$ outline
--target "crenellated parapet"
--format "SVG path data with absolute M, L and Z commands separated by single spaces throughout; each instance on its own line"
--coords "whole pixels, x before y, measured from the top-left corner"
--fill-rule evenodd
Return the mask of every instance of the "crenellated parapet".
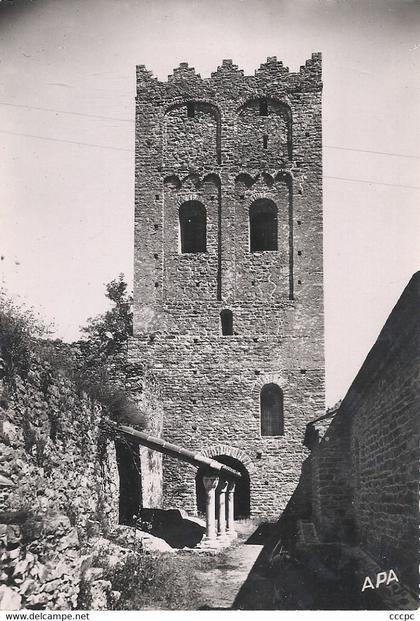
M 298 91 L 322 91 L 321 68 L 321 53 L 314 53 L 300 69 L 298 73 L 290 72 L 276 56 L 268 57 L 266 62 L 261 64 L 259 68 L 255 70 L 254 75 L 247 76 L 231 59 L 224 59 L 222 63 L 209 78 L 204 78 L 185 62 L 181 62 L 179 67 L 175 68 L 166 82 L 157 80 L 142 64 L 137 67 L 137 84 L 138 90 L 142 91 L 146 85 L 150 86 L 154 84 L 156 91 L 163 99 L 172 98 L 179 87 L 192 95 L 198 90 L 207 93 L 209 97 L 221 91 L 226 96 L 236 97 L 237 89 L 253 92 L 265 86 L 271 90 L 280 90 L 286 94 Z
M 320 219 L 322 173 L 321 76 L 321 54 L 315 53 L 297 72 L 293 72 L 274 56 L 268 57 L 252 75 L 247 75 L 230 59 L 225 59 L 210 77 L 204 78 L 186 62 L 181 62 L 165 82 L 159 80 L 143 65 L 137 66 L 136 136 L 136 242 L 145 258 L 141 270 L 148 271 L 149 283 L 143 278 L 139 285 L 144 301 L 149 300 L 152 306 L 159 305 L 166 299 L 256 298 L 262 295 L 277 297 L 280 290 L 292 301 L 297 291 L 294 246 L 301 232 L 294 220 L 306 206 L 315 205 L 310 217 Z M 235 275 L 232 266 L 247 263 L 248 226 L 246 218 L 251 203 L 264 200 L 282 206 L 282 229 L 278 228 L 277 255 L 267 255 L 263 261 L 277 264 L 275 278 L 268 276 L 262 264 L 258 270 L 259 286 L 254 276 Z M 189 203 L 196 219 L 200 217 L 198 203 L 205 206 L 208 242 L 206 252 L 192 258 L 185 253 L 178 254 L 181 242 L 177 230 L 180 205 Z M 171 260 L 161 264 L 162 248 L 171 249 Z M 249 185 L 238 183 L 240 178 L 253 179 Z M 182 278 L 184 268 L 195 277 Z M 208 275 L 204 282 L 198 284 L 204 271 Z M 255 255 L 250 258 L 253 265 L 260 259 Z M 318 255 L 315 269 L 321 269 Z

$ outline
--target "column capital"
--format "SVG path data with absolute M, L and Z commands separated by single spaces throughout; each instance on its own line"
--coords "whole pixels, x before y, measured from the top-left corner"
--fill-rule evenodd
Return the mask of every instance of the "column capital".
M 203 483 L 205 488 L 207 492 L 209 492 L 213 489 L 216 489 L 217 485 L 218 485 L 219 479 L 217 476 L 213 476 L 209 475 L 209 476 L 205 475 L 204 477 L 203 475 Z
M 234 480 L 230 480 L 229 482 L 228 480 L 228 485 L 227 489 L 228 493 L 233 493 L 235 489 L 236 483 L 236 481 Z
M 222 493 L 226 492 L 228 489 L 228 481 L 221 478 L 217 487 L 217 492 Z

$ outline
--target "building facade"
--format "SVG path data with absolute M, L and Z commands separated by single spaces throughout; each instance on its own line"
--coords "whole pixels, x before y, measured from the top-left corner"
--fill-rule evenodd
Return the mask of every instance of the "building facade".
M 163 438 L 224 462 L 242 473 L 242 481 L 235 491 L 236 517 L 279 515 L 297 486 L 306 449 L 303 445 L 306 424 L 324 412 L 324 363 L 322 213 L 321 55 L 317 53 L 296 73 L 291 73 L 273 56 L 249 77 L 228 59 L 206 80 L 183 62 L 165 82 L 158 81 L 144 66 L 137 66 L 135 236 L 134 335 L 129 348 L 129 362 L 141 364 L 158 388 L 163 415 Z M 186 464 L 163 460 L 163 507 L 183 508 L 192 513 L 203 511 L 202 476 Z

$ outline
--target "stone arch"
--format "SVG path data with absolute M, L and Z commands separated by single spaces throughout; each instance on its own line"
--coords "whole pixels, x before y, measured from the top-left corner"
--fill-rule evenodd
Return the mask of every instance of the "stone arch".
M 248 107 L 256 108 L 259 116 L 269 116 L 269 114 L 283 114 L 288 120 L 291 126 L 292 120 L 292 111 L 289 103 L 282 99 L 263 94 L 259 94 L 248 97 L 241 101 L 236 111 L 237 115 L 240 116 Z M 266 102 L 266 113 L 261 115 L 261 103 Z
M 214 113 L 221 121 L 221 111 L 219 106 L 213 101 L 209 99 L 201 98 L 196 98 L 186 99 L 179 97 L 174 99 L 169 103 L 168 103 L 164 110 L 164 114 L 165 116 L 169 113 L 174 109 L 179 108 L 185 106 L 189 103 L 206 106 L 214 111 Z
M 272 187 L 274 183 L 274 179 L 271 174 L 267 173 L 268 172 L 263 172 L 262 174 L 262 178 L 267 186 L 270 188 Z
M 219 455 L 226 455 L 234 458 L 242 462 L 250 473 L 253 469 L 253 464 L 250 456 L 242 450 L 238 448 L 229 445 L 219 444 L 217 445 L 210 445 L 210 447 L 200 451 L 200 455 L 210 458 L 215 457 Z
M 165 167 L 184 169 L 201 166 L 213 162 L 218 165 L 221 161 L 221 116 L 219 108 L 213 103 L 205 100 L 197 99 L 188 99 L 169 104 L 164 113 L 164 121 L 163 132 L 164 136 L 163 163 Z
M 236 186 L 240 185 L 240 184 L 245 186 L 248 189 L 254 184 L 256 179 L 247 173 L 240 173 L 235 179 L 235 184 Z
M 293 173 L 290 171 L 278 171 L 276 174 L 272 175 L 272 177 L 275 183 L 284 183 L 288 186 L 289 190 L 291 190 L 293 183 Z
M 168 187 L 170 189 L 180 190 L 182 183 L 180 179 L 177 175 L 170 175 L 164 178 L 164 186 Z
M 290 106 L 282 100 L 267 95 L 259 94 L 248 98 L 237 107 L 235 128 L 236 136 L 237 159 L 248 166 L 257 165 L 262 161 L 270 166 L 278 162 L 279 158 L 285 161 L 292 160 L 292 112 Z
M 185 202 L 192 201 L 202 202 L 202 200 L 200 192 L 193 192 L 187 190 L 189 189 L 183 190 L 182 188 L 177 197 L 176 203 L 176 207 L 179 209 Z
M 224 464 L 234 469 L 241 474 L 241 478 L 235 481 L 234 502 L 234 519 L 249 518 L 251 511 L 251 490 L 249 470 L 242 461 L 235 457 L 223 453 L 211 456 L 214 460 Z M 206 504 L 205 497 L 205 491 L 203 482 L 203 478 L 208 472 L 207 468 L 203 467 L 198 469 L 195 480 L 196 490 L 197 513 L 204 513 Z M 218 503 L 216 503 L 216 519 L 218 516 Z
M 277 101 L 288 107 L 292 111 L 292 103 L 290 97 L 286 93 L 282 94 L 281 98 L 267 94 L 265 91 L 261 91 L 256 89 L 252 92 L 245 93 L 237 99 L 236 104 L 236 114 L 249 102 L 255 100 L 259 100 L 265 98 L 269 101 Z
M 215 173 L 209 173 L 204 176 L 202 180 L 201 185 L 203 185 L 206 183 L 213 183 L 216 188 L 220 188 L 221 186 L 221 181 L 219 175 Z
M 259 392 L 264 385 L 268 383 L 274 383 L 278 384 L 280 388 L 284 391 L 288 384 L 287 379 L 279 372 L 274 371 L 270 373 L 266 373 L 259 375 L 254 384 L 253 390 Z
M 260 394 L 263 387 L 268 384 L 272 383 L 277 385 L 282 390 L 285 401 L 287 397 L 288 380 L 279 372 L 274 371 L 270 373 L 265 373 L 258 376 L 254 383 L 252 390 L 252 395 L 255 400 L 259 405 Z M 260 411 L 259 406 L 253 412 L 253 417 L 259 420 L 260 416 Z

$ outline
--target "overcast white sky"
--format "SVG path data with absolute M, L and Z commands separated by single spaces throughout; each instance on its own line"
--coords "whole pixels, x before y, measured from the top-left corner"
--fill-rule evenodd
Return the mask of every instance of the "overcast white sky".
M 188 61 L 205 78 L 226 58 L 231 58 L 249 75 L 269 56 L 276 55 L 295 72 L 314 51 L 322 51 L 324 66 L 324 182 L 327 405 L 344 395 L 401 292 L 420 264 L 420 94 L 420 3 L 413 0 L 123 0 L 20 0 L 0 3 L 0 139 L 1 280 L 11 294 L 37 308 L 46 319 L 54 319 L 58 336 L 72 341 L 85 319 L 105 310 L 104 284 L 123 271 L 131 285 L 133 256 L 134 127 L 135 64 L 144 63 L 162 80 L 182 61 Z

